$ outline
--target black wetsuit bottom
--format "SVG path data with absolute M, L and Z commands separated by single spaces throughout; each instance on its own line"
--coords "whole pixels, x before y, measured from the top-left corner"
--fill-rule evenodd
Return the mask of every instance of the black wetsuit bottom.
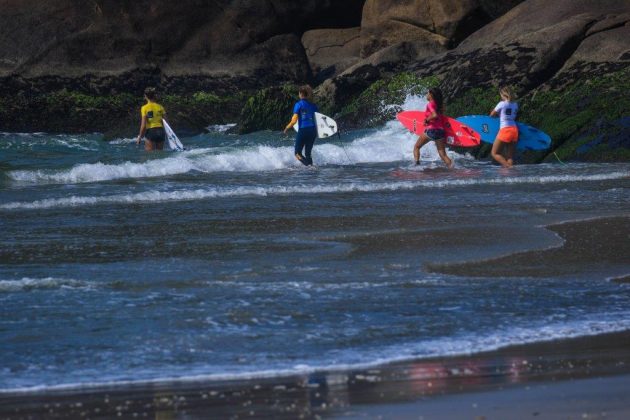
M 315 141 L 317 137 L 317 131 L 316 127 L 307 127 L 303 128 L 300 128 L 296 136 L 295 141 L 295 154 L 300 160 L 304 165 L 308 166 L 313 164 L 311 154 Z M 304 154 L 301 152 L 304 151 Z
M 164 142 L 166 138 L 166 134 L 164 128 L 162 127 L 154 127 L 156 128 L 151 128 L 147 129 L 145 133 L 145 137 L 153 142 L 157 143 Z

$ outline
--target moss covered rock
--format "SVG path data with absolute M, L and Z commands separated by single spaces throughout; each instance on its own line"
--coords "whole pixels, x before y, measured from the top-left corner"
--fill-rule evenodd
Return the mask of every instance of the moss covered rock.
M 401 111 L 401 107 L 408 95 L 425 95 L 428 89 L 438 85 L 439 81 L 436 77 L 419 77 L 411 73 L 402 73 L 390 78 L 380 80 L 372 84 L 357 97 L 335 114 L 340 122 L 346 127 L 375 127 L 393 119 L 397 113 Z
M 243 134 L 261 130 L 282 130 L 290 120 L 293 106 L 298 98 L 298 87 L 291 84 L 262 89 L 258 91 L 246 101 L 241 113 L 239 133 Z
M 140 116 L 139 110 L 144 103 L 142 96 L 123 93 L 104 95 L 63 89 L 47 93 L 35 95 L 13 95 L 0 97 L 0 120 L 4 131 L 26 131 L 35 127 L 40 130 L 63 133 L 88 132 L 103 132 L 106 139 L 115 137 L 135 135 L 139 126 Z M 241 106 L 245 99 L 245 95 L 220 96 L 210 92 L 199 91 L 192 94 L 166 94 L 160 100 L 166 110 L 169 121 L 180 130 L 186 132 L 201 132 L 208 124 L 234 122 L 238 120 Z
M 572 83 L 553 90 L 539 91 L 527 97 L 523 104 L 522 119 L 548 133 L 552 138 L 552 149 L 561 160 L 592 161 L 627 161 L 630 154 L 630 94 L 630 69 L 626 68 L 607 74 L 576 80 Z M 547 156 L 546 160 L 555 159 L 555 156 Z

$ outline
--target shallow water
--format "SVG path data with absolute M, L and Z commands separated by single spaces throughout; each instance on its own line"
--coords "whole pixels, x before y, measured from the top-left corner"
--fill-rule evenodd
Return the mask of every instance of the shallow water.
M 193 378 L 243 378 L 376 364 L 397 360 L 483 351 L 508 345 L 630 329 L 630 287 L 608 279 L 630 273 L 630 261 L 558 277 L 543 272 L 533 277 L 473 277 L 438 274 L 427 269 L 427 264 L 485 259 L 525 250 L 561 246 L 562 238 L 542 226 L 556 222 L 629 214 L 630 164 L 550 164 L 517 166 L 509 170 L 453 152 L 456 169 L 445 170 L 432 145 L 423 148 L 421 167 L 410 165 L 414 138 L 394 121 L 378 129 L 352 132 L 329 140 L 319 140 L 314 151 L 315 168 L 304 168 L 292 158 L 292 139 L 272 131 L 237 137 L 220 131 L 183 139 L 187 152 L 145 154 L 130 138 L 103 143 L 98 135 L 0 134 L 0 391 Z

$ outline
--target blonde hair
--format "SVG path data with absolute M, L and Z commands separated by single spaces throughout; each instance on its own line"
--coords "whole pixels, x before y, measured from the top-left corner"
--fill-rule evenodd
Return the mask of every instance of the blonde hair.
M 299 87 L 298 91 L 303 97 L 307 99 L 311 99 L 313 93 L 312 88 L 311 86 L 307 84 L 308 85 L 303 85 Z
M 505 98 L 510 102 L 511 102 L 517 99 L 511 87 L 509 86 L 504 86 L 500 88 L 500 95 Z

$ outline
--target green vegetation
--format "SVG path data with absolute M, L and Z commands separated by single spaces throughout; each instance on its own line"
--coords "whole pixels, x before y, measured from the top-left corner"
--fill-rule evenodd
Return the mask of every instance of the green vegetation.
M 175 94 L 164 95 L 162 102 L 165 107 L 172 106 L 181 107 L 179 106 L 197 107 L 216 106 L 220 106 L 230 101 L 233 98 L 221 97 L 211 92 L 203 92 L 196 92 L 190 95 L 173 95 Z
M 618 122 L 622 117 L 630 117 L 630 69 L 624 69 L 596 78 L 579 81 L 556 91 L 537 92 L 524 100 L 522 118 L 529 123 L 540 128 L 552 137 L 553 147 L 561 158 L 566 159 L 615 161 L 628 159 L 628 146 L 611 148 L 608 143 L 610 139 L 623 134 Z M 590 142 L 593 146 L 589 147 Z
M 60 110 L 74 112 L 78 110 L 91 109 L 107 110 L 127 108 L 137 102 L 138 98 L 130 94 L 104 95 L 94 95 L 73 91 L 69 91 L 65 90 L 56 91 L 44 96 L 44 102 L 50 110 Z
M 140 108 L 144 102 L 141 96 L 123 93 L 105 95 L 62 89 L 48 93 L 28 96 L 19 94 L 11 97 L 0 97 L 0 121 L 12 122 L 13 126 L 6 124 L 8 129 L 18 130 L 35 129 L 56 132 L 81 132 L 98 131 L 105 132 L 108 137 L 119 135 L 130 135 L 137 130 Z M 236 121 L 245 96 L 241 94 L 230 97 L 221 97 L 214 93 L 201 91 L 186 95 L 164 95 L 160 101 L 165 107 L 170 121 L 194 130 L 202 130 L 210 123 L 215 122 L 219 123 Z
M 284 128 L 290 119 L 293 104 L 296 102 L 298 97 L 297 93 L 298 87 L 295 85 L 287 84 L 285 85 L 262 89 L 257 92 L 247 100 L 241 112 L 241 116 L 240 133 L 247 133 L 264 129 L 273 130 L 280 130 Z
M 446 114 L 453 117 L 457 117 L 467 115 L 488 115 L 500 99 L 498 91 L 498 88 L 490 87 L 488 88 L 475 88 L 468 90 L 464 95 L 459 95 L 451 101 L 447 101 L 446 106 Z

